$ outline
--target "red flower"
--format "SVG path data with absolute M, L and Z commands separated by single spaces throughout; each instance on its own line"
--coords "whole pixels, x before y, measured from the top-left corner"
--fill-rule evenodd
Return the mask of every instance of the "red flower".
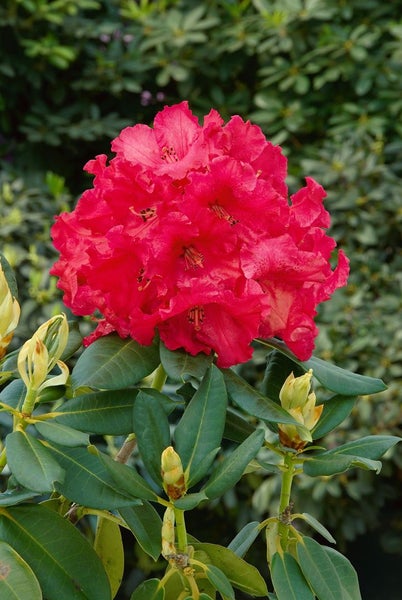
M 333 270 L 329 261 L 336 242 L 324 232 L 329 225 L 329 216 L 323 205 L 324 189 L 312 179 L 288 201 L 286 180 L 286 160 L 280 148 L 268 142 L 259 128 L 235 116 L 225 125 L 217 112 L 212 110 L 201 125 L 189 109 L 187 101 L 171 107 L 166 107 L 155 117 L 154 128 L 138 125 L 124 129 L 111 146 L 117 155 L 108 163 L 104 154 L 89 162 L 84 168 L 95 175 L 93 188 L 84 192 L 73 212 L 60 214 L 52 230 L 54 243 L 61 256 L 50 272 L 59 277 L 58 285 L 64 292 L 64 302 L 77 314 L 101 314 L 96 331 L 86 339 L 88 343 L 115 330 L 121 337 L 130 336 L 145 345 L 151 343 L 157 329 L 168 349 L 183 348 L 192 354 L 216 352 L 218 365 L 226 367 L 247 360 L 251 355 L 251 341 L 256 337 L 279 336 L 302 361 L 311 355 L 317 330 L 314 320 L 317 305 L 330 297 L 334 290 L 347 282 L 348 260 L 340 250 L 338 266 Z

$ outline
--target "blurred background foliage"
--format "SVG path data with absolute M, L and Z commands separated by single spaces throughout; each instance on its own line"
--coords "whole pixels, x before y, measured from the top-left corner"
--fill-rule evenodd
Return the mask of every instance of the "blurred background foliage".
M 92 183 L 81 168 L 94 155 L 110 151 L 110 141 L 122 127 L 139 122 L 151 123 L 155 113 L 165 105 L 186 99 L 200 117 L 214 107 L 227 119 L 235 113 L 258 124 L 273 142 L 281 144 L 289 160 L 289 188 L 294 192 L 307 174 L 316 178 L 328 191 L 327 207 L 332 216 L 332 234 L 352 260 L 349 286 L 320 308 L 317 354 L 346 368 L 385 379 L 390 389 L 379 396 L 363 398 L 336 436 L 343 439 L 366 433 L 400 433 L 402 364 L 401 296 L 402 278 L 401 229 L 402 124 L 402 1 L 360 0 L 204 0 L 3 0 L 0 7 L 0 243 L 7 258 L 17 272 L 24 318 L 18 334 L 23 338 L 63 305 L 48 270 L 55 257 L 48 234 L 54 213 L 73 208 L 76 197 Z M 384 548 L 399 551 L 402 522 L 396 497 L 402 478 L 402 458 L 394 451 L 379 478 L 371 473 L 344 475 L 327 485 L 327 481 L 300 481 L 300 506 L 311 497 L 315 506 L 305 508 L 323 519 L 345 543 L 384 522 L 384 507 L 389 508 Z M 274 475 L 263 482 L 253 473 L 235 499 L 235 512 L 239 523 L 247 511 L 262 516 L 275 505 L 278 484 Z M 259 378 L 258 367 L 244 366 L 251 378 Z

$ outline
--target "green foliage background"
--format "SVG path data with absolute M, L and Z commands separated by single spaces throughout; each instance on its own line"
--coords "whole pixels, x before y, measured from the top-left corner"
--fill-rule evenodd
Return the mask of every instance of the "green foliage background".
M 53 214 L 72 208 L 78 194 L 92 183 L 81 173 L 84 163 L 98 153 L 109 152 L 110 140 L 125 126 L 139 122 L 149 123 L 164 105 L 188 99 L 193 110 L 201 116 L 214 107 L 227 119 L 235 113 L 260 125 L 271 141 L 281 144 L 289 160 L 289 187 L 294 191 L 306 175 L 314 176 L 328 191 L 327 207 L 332 215 L 332 234 L 352 260 L 349 285 L 320 309 L 317 354 L 344 367 L 384 379 L 390 385 L 387 393 L 363 398 L 338 436 L 347 439 L 370 433 L 397 433 L 401 422 L 400 391 L 402 376 L 402 332 L 398 324 L 401 308 L 402 260 L 400 246 L 402 212 L 401 195 L 402 153 L 402 1 L 371 0 L 208 0 L 201 3 L 195 0 L 4 0 L 0 7 L 0 247 L 17 273 L 24 320 L 17 334 L 23 339 L 42 321 L 61 309 L 60 297 L 47 272 L 55 257 L 48 234 Z M 385 466 L 380 481 L 367 472 L 341 477 L 330 484 L 314 481 L 314 489 L 302 488 L 303 502 L 312 497 L 327 525 L 338 528 L 345 541 L 378 524 L 383 505 L 395 496 L 396 480 L 401 477 L 402 459 L 395 454 Z M 252 476 L 239 497 L 250 497 L 250 488 L 260 488 L 245 508 L 235 510 L 239 520 L 244 509 L 261 515 L 275 501 L 277 492 L 275 476 L 263 482 Z M 390 551 L 398 546 L 397 530 L 402 528 L 402 518 L 392 515 L 393 534 L 387 529 L 386 546 Z M 258 369 L 247 366 L 251 378 L 259 377 Z

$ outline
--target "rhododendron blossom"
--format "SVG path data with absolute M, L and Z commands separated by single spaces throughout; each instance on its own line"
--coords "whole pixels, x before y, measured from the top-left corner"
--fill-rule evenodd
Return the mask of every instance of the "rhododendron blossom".
M 185 101 L 158 112 L 153 128 L 143 125 L 127 126 L 111 144 L 115 155 L 109 162 L 104 154 L 86 163 L 85 169 L 95 176 L 93 187 L 83 193 L 74 211 L 58 216 L 52 230 L 54 244 L 61 256 L 50 272 L 59 277 L 58 285 L 64 292 L 64 302 L 77 315 L 97 314 L 98 326 L 86 343 L 111 332 L 130 337 L 145 345 L 150 345 L 157 331 L 168 349 L 183 348 L 191 354 L 216 352 L 218 366 L 227 367 L 251 358 L 251 341 L 257 337 L 280 337 L 301 361 L 310 358 L 318 331 L 314 321 L 317 305 L 346 283 L 348 272 L 348 261 L 341 249 L 334 270 L 329 262 L 336 243 L 325 232 L 329 225 L 329 216 L 323 205 L 325 190 L 311 178 L 306 178 L 306 185 L 289 199 L 286 185 L 287 163 L 280 148 L 267 141 L 260 128 L 234 115 L 226 125 L 217 112 L 212 109 L 201 126 Z

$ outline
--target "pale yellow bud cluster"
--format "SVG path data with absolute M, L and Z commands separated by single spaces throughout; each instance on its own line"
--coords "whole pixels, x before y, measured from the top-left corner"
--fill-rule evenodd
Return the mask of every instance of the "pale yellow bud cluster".
M 17 364 L 19 373 L 27 388 L 37 392 L 49 386 L 62 385 L 66 383 L 69 373 L 68 368 L 60 359 L 68 341 L 68 325 L 65 314 L 61 314 L 52 318 L 40 326 L 34 334 L 22 347 L 19 353 Z M 61 374 L 55 375 L 48 379 L 48 375 L 57 364 Z
M 173 507 L 167 507 L 163 517 L 162 528 L 161 532 L 162 542 L 162 556 L 167 559 L 171 556 L 176 554 L 175 539 L 175 515 Z
M 20 307 L 16 299 L 12 295 L 2 268 L 0 263 L 0 359 L 5 355 L 6 350 L 12 339 L 14 331 L 18 323 L 20 315 Z
M 303 427 L 290 424 L 279 424 L 279 436 L 281 443 L 285 446 L 299 450 L 303 449 L 307 442 L 312 441 L 311 435 L 311 431 L 319 420 L 323 409 L 323 405 L 316 406 L 316 396 L 314 392 L 310 392 L 313 371 L 310 369 L 306 374 L 296 378 L 292 372 L 285 381 L 281 389 L 279 396 L 282 407 Z
M 161 461 L 161 473 L 163 481 L 163 486 L 166 493 L 171 500 L 176 500 L 184 496 L 187 490 L 186 487 L 185 477 L 180 457 L 171 445 L 162 452 Z

